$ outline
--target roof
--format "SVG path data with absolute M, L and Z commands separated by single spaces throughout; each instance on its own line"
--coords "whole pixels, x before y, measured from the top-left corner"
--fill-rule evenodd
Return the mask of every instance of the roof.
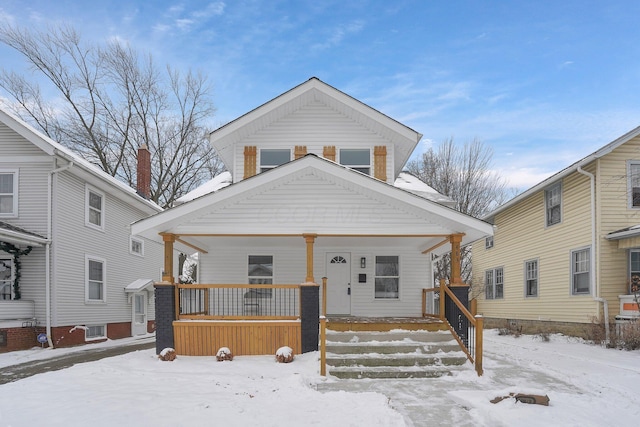
M 249 135 L 288 115 L 313 101 L 320 101 L 366 128 L 394 142 L 394 177 L 399 174 L 423 135 L 354 98 L 323 82 L 316 77 L 312 77 L 307 81 L 297 86 L 210 133 L 210 142 L 229 170 L 233 172 L 234 145 Z
M 0 221 L 0 241 L 3 241 L 17 245 L 40 246 L 48 242 L 46 238 L 35 233 L 30 232 L 19 227 Z
M 126 197 L 129 201 L 135 203 L 139 208 L 143 208 L 145 212 L 150 214 L 158 212 L 163 209 L 152 201 L 145 199 L 138 195 L 134 189 L 87 161 L 69 149 L 56 142 L 19 118 L 1 108 L 0 109 L 0 121 L 16 132 L 47 154 L 51 156 L 57 156 L 72 164 L 117 191 L 116 193 Z M 72 167 L 69 172 L 76 174 L 75 167 Z
M 605 237 L 608 240 L 619 240 L 634 237 L 640 236 L 640 225 L 636 225 L 628 227 L 608 233 Z
M 150 289 L 153 286 L 154 282 L 152 279 L 138 279 L 125 287 L 125 293 L 134 293 L 139 292 Z
M 178 205 L 185 203 L 194 199 L 218 190 L 232 184 L 232 177 L 230 172 L 225 171 L 186 194 L 182 196 L 176 200 L 175 204 Z
M 615 149 L 632 139 L 640 135 L 640 126 L 639 126 L 592 153 L 569 166 L 525 191 L 483 217 L 486 220 L 492 220 L 495 215 L 507 209 L 532 195 L 580 169 L 593 161 L 598 159 L 610 153 Z

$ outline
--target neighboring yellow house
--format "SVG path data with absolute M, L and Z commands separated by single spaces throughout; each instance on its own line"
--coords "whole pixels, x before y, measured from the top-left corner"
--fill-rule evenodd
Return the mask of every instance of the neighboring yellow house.
M 581 336 L 588 336 L 592 324 L 601 322 L 613 327 L 613 321 L 620 322 L 640 314 L 629 291 L 633 275 L 640 277 L 640 126 L 531 188 L 482 218 L 495 225 L 494 236 L 473 243 L 473 293 L 478 296 L 478 313 L 484 315 L 488 327 L 514 326 L 532 332 L 542 330 L 555 331 Z

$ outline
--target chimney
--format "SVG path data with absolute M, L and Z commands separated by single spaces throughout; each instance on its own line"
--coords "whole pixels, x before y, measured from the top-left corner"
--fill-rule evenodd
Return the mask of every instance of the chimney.
M 150 152 L 146 144 L 139 147 L 137 155 L 137 193 L 142 197 L 146 199 L 150 199 L 151 173 L 151 167 Z

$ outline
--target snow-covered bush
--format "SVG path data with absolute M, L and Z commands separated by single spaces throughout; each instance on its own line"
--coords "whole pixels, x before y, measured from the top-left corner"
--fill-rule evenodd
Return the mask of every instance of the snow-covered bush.
M 216 357 L 217 361 L 232 361 L 233 359 L 233 355 L 230 349 L 226 347 L 221 347 L 216 354 Z
M 293 351 L 290 347 L 286 346 L 283 346 L 278 349 L 275 356 L 276 356 L 276 361 L 280 363 L 289 363 L 293 361 L 294 357 Z
M 164 349 L 163 349 L 158 356 L 159 359 L 163 361 L 171 361 L 175 360 L 177 356 L 175 350 L 175 349 L 168 347 Z

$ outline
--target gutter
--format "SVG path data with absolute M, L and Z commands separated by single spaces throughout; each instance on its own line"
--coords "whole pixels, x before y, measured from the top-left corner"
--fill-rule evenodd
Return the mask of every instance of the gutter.
M 72 160 L 70 160 L 66 165 L 50 171 L 48 178 L 47 220 L 47 241 L 45 249 L 45 287 L 46 331 L 47 341 L 50 349 L 54 347 L 51 336 L 51 248 L 52 238 L 53 218 L 52 214 L 53 194 L 53 175 L 57 173 L 65 171 L 71 168 L 74 164 Z
M 603 304 L 604 318 L 605 326 L 606 342 L 609 342 L 610 336 L 610 330 L 608 310 L 608 300 L 598 296 L 597 288 L 598 284 L 596 266 L 596 254 L 597 248 L 596 223 L 595 200 L 595 176 L 591 173 L 583 170 L 581 165 L 579 165 L 576 170 L 580 174 L 587 176 L 590 180 L 591 232 L 591 242 L 590 261 L 593 272 L 590 279 L 591 283 L 592 295 L 593 300 Z

